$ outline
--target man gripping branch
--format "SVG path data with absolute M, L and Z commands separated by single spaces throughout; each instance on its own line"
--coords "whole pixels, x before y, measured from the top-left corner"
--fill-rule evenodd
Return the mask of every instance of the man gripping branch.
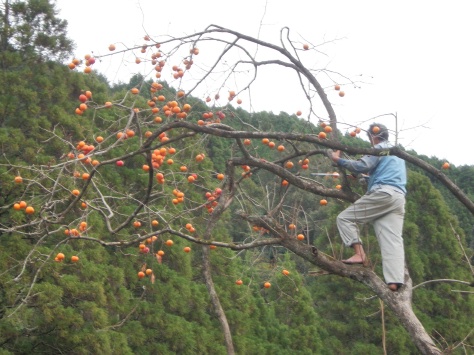
M 348 259 L 342 261 L 347 264 L 362 264 L 366 265 L 367 261 L 359 234 L 358 224 L 373 222 L 376 235 L 381 249 L 383 272 L 386 283 L 392 291 L 396 291 L 404 284 L 404 271 L 405 263 L 404 246 L 402 234 L 405 209 L 406 182 L 407 182 L 405 161 L 395 156 L 377 156 L 367 155 L 356 161 L 348 160 L 340 158 L 340 150 L 331 154 L 332 160 L 338 165 L 354 173 L 368 174 L 368 185 L 366 194 L 338 215 L 337 220 L 338 230 L 345 245 L 354 249 L 355 254 Z M 391 148 L 388 141 L 388 129 L 382 124 L 373 123 L 368 130 L 368 136 L 373 147 L 379 149 Z

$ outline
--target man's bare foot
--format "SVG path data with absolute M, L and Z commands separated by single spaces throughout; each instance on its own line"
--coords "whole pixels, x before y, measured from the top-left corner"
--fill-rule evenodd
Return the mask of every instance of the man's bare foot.
M 398 291 L 398 290 L 402 285 L 403 284 L 395 283 L 390 283 L 389 282 L 388 287 L 391 291 Z
M 343 263 L 348 264 L 364 264 L 366 263 L 366 259 L 365 254 L 354 254 L 353 256 L 348 259 L 344 260 L 342 260 Z

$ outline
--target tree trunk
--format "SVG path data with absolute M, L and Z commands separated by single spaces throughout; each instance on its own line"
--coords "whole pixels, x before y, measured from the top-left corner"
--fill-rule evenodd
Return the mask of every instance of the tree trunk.
M 405 273 L 405 284 L 399 291 L 395 292 L 391 291 L 384 282 L 374 272 L 367 268 L 356 266 L 348 266 L 320 252 L 314 247 L 310 247 L 293 239 L 286 235 L 285 231 L 275 228 L 273 231 L 279 233 L 282 238 L 281 245 L 308 261 L 333 274 L 352 279 L 363 283 L 374 291 L 377 295 L 395 314 L 409 334 L 412 340 L 422 354 L 437 355 L 442 354 L 413 311 L 411 302 L 412 298 L 412 282 L 407 270 Z M 258 219 L 268 225 L 268 221 L 266 217 Z
M 410 335 L 412 340 L 415 344 L 422 354 L 442 354 L 442 352 L 438 349 L 430 336 L 426 331 L 421 323 L 413 311 L 411 300 L 412 298 L 412 284 L 411 279 L 408 279 L 408 283 L 398 292 L 385 293 L 385 297 L 381 297 L 383 301 L 387 304 L 397 317 Z
M 220 323 L 223 334 L 226 347 L 227 351 L 227 354 L 231 355 L 235 354 L 232 338 L 231 332 L 229 326 L 225 313 L 220 303 L 219 298 L 215 289 L 212 277 L 210 261 L 210 250 L 208 245 L 202 245 L 203 257 L 203 274 L 206 286 L 210 297 L 211 303 Z
M 10 36 L 10 23 L 9 19 L 10 5 L 8 0 L 4 2 L 3 21 L 3 31 L 2 31 L 0 44 L 2 53 L 8 49 L 8 48 Z

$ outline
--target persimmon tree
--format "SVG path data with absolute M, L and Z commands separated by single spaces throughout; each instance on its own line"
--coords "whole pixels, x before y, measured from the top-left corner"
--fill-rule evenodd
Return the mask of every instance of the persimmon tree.
M 34 294 L 34 287 L 43 267 L 49 263 L 62 261 L 65 257 L 60 251 L 63 245 L 83 241 L 118 248 L 133 246 L 142 258 L 137 268 L 137 278 L 154 280 L 153 265 L 158 265 L 167 256 L 158 245 L 173 245 L 173 240 L 182 239 L 188 242 L 183 253 L 202 247 L 204 277 L 213 306 L 222 327 L 228 354 L 234 353 L 231 330 L 214 284 L 210 256 L 213 248 L 227 248 L 237 251 L 277 246 L 285 248 L 323 271 L 362 283 L 386 304 L 400 320 L 418 349 L 425 354 L 441 354 L 440 350 L 412 309 L 412 282 L 407 268 L 404 288 L 393 293 L 372 268 L 345 265 L 336 257 L 307 242 L 306 233 L 311 228 L 298 203 L 288 203 L 294 190 L 309 194 L 322 209 L 333 201 L 355 202 L 361 193 L 345 171 L 335 171 L 327 155 L 327 149 L 339 149 L 348 154 L 395 155 L 437 177 L 470 212 L 474 214 L 474 204 L 441 170 L 408 153 L 398 146 L 382 151 L 347 144 L 347 139 L 364 132 L 360 127 L 339 124 L 331 101 L 344 98 L 344 86 L 357 84 L 340 74 L 307 66 L 318 54 L 314 47 L 292 38 L 288 28 L 281 29 L 279 44 L 270 43 L 213 24 L 203 31 L 180 37 L 154 37 L 146 34 L 144 44 L 137 47 L 109 46 L 110 53 L 72 60 L 69 69 L 91 74 L 112 56 L 131 54 L 136 65 L 150 69 L 145 75 L 136 77 L 136 85 L 97 103 L 94 93 L 85 88 L 77 97 L 75 113 L 79 120 L 92 121 L 94 129 L 83 133 L 82 137 L 67 138 L 59 125 L 49 132 L 49 140 L 62 144 L 63 149 L 55 161 L 37 165 L 25 165 L 12 161 L 6 166 L 24 201 L 16 201 L 10 207 L 16 210 L 15 220 L 0 227 L 2 233 L 23 234 L 34 241 L 34 246 L 20 265 L 13 280 L 21 280 L 34 263 L 29 288 L 23 289 L 8 317 L 27 305 Z M 299 82 L 300 94 L 307 98 L 307 107 L 296 113 L 305 117 L 294 131 L 276 131 L 242 119 L 243 111 L 239 104 L 260 99 L 252 94 L 267 70 L 288 72 Z M 228 218 L 241 221 L 240 239 L 234 241 L 215 232 Z M 113 184 L 119 171 L 125 174 L 139 174 L 142 184 L 129 186 L 125 195 Z M 315 165 L 319 171 L 330 172 L 331 179 L 322 181 L 309 173 Z M 55 242 L 54 252 L 39 257 L 41 245 Z M 226 161 L 212 164 L 208 151 L 217 151 Z M 94 224 L 100 224 L 105 232 L 94 234 Z M 271 287 L 269 280 L 259 280 L 266 287 Z

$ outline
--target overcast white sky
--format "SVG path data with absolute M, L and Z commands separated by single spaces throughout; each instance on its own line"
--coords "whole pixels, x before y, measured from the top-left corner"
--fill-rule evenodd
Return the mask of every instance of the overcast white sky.
M 340 121 L 349 123 L 372 122 L 371 118 L 390 113 L 397 113 L 401 144 L 422 154 L 447 160 L 454 165 L 474 165 L 474 157 L 469 146 L 474 130 L 474 114 L 472 108 L 472 85 L 474 81 L 474 54 L 472 38 L 474 31 L 472 1 L 402 0 L 397 2 L 340 0 L 336 1 L 304 0 L 281 1 L 277 0 L 228 1 L 204 0 L 199 1 L 113 0 L 56 0 L 59 17 L 68 20 L 69 35 L 77 44 L 76 55 L 82 58 L 85 53 L 107 53 L 108 44 L 122 42 L 132 45 L 142 44 L 145 30 L 152 35 L 167 34 L 177 36 L 201 30 L 212 23 L 266 40 L 277 41 L 281 27 L 288 26 L 295 37 L 302 36 L 308 43 L 317 44 L 336 38 L 342 39 L 323 47 L 330 69 L 355 79 L 360 73 L 365 82 L 359 90 L 350 86 L 344 87 L 345 97 L 330 96 Z M 273 92 L 267 97 L 263 96 L 253 99 L 254 109 L 293 113 L 300 109 L 304 111 L 304 96 L 293 100 L 282 100 Z M 114 68 L 103 66 L 97 68 L 113 81 L 119 79 Z M 131 66 L 122 66 L 120 75 L 124 75 L 123 82 L 136 68 Z M 394 129 L 393 115 L 376 119 Z

